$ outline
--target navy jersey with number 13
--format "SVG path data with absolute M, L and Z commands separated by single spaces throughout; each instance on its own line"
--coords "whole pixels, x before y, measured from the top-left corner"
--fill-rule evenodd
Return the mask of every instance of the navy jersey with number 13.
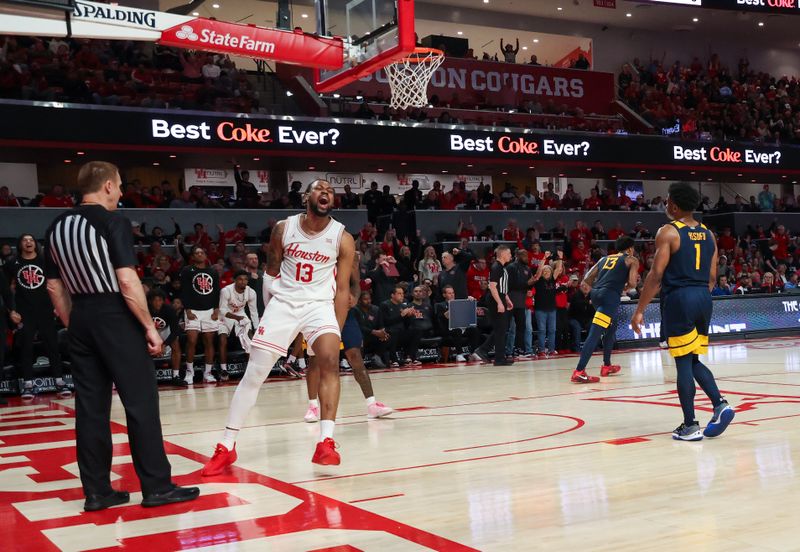
M 592 286 L 593 290 L 612 290 L 620 295 L 628 279 L 630 269 L 626 264 L 627 253 L 618 253 L 601 258 L 598 263 L 599 269 L 596 280 Z
M 680 241 L 679 249 L 672 254 L 663 276 L 662 285 L 663 294 L 667 294 L 675 289 L 686 287 L 708 287 L 710 277 L 711 263 L 715 250 L 714 235 L 703 225 L 691 227 L 679 221 L 670 222 L 679 233 Z

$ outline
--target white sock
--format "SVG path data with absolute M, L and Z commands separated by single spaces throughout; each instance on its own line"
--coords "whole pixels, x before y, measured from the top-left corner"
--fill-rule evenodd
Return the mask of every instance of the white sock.
M 205 364 L 204 375 L 210 375 L 212 371 L 213 367 L 213 364 Z
M 252 348 L 245 373 L 236 388 L 231 403 L 226 427 L 239 428 L 243 426 L 246 418 L 256 401 L 260 389 L 280 355 L 263 349 Z
M 319 408 L 319 400 L 317 399 L 310 399 L 309 402 L 309 406 L 317 408 Z
M 239 430 L 226 427 L 224 431 L 223 436 L 221 443 L 225 448 L 229 451 L 233 450 Z
M 333 438 L 334 431 L 335 427 L 335 421 L 331 420 L 320 420 L 320 433 L 319 442 L 323 441 L 327 438 Z
M 193 362 L 187 362 L 186 365 L 186 369 L 187 373 L 192 374 L 193 374 L 194 371 Z
M 373 396 L 366 398 L 366 402 L 367 406 L 370 406 L 376 402 L 376 400 L 374 396 Z
M 227 364 L 220 364 L 220 367 L 222 371 L 227 371 Z
M 306 359 L 304 358 L 300 358 L 298 361 L 298 365 L 300 368 L 305 369 L 306 367 Z
M 289 355 L 287 358 L 287 363 L 291 364 L 295 362 L 298 359 L 293 355 Z

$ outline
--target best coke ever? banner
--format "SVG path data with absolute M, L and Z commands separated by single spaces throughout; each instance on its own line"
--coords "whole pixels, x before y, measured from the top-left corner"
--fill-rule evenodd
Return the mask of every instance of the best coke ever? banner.
M 87 149 L 138 150 L 219 154 L 246 153 L 264 156 L 293 156 L 330 158 L 339 155 L 405 160 L 470 161 L 507 161 L 512 164 L 556 163 L 560 165 L 658 168 L 666 171 L 677 167 L 737 171 L 748 170 L 779 173 L 800 172 L 800 148 L 793 146 L 774 147 L 727 143 L 685 142 L 658 136 L 621 136 L 601 134 L 456 127 L 452 125 L 407 125 L 389 122 L 373 122 L 255 116 L 228 117 L 213 113 L 136 110 L 0 101 L 0 117 L 4 122 L 0 145 Z

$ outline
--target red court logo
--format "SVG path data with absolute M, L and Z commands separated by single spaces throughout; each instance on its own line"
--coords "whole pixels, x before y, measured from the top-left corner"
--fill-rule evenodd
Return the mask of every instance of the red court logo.
M 201 495 L 196 501 L 151 509 L 142 508 L 134 495 L 130 504 L 92 513 L 82 512 L 83 496 L 76 463 L 74 411 L 61 405 L 40 403 L 35 405 L 0 407 L 0 420 L 5 428 L 0 448 L 0 542 L 19 552 L 47 552 L 68 549 L 180 550 L 211 545 L 237 547 L 237 543 L 249 541 L 262 550 L 368 550 L 380 546 L 399 550 L 418 549 L 462 552 L 474 550 L 463 545 L 285 482 L 234 466 L 230 474 L 209 478 L 201 478 L 198 471 L 209 458 L 166 441 L 165 449 L 173 468 L 173 479 L 182 486 L 201 486 Z M 113 451 L 112 476 L 114 487 L 136 493 L 140 488 L 131 461 L 126 427 L 112 422 Z

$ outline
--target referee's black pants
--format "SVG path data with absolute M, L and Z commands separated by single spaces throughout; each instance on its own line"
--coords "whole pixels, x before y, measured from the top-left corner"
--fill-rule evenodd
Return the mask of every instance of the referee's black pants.
M 55 378 L 62 378 L 63 372 L 58 344 L 56 324 L 51 306 L 49 309 L 27 309 L 18 311 L 22 317 L 22 327 L 17 331 L 15 338 L 18 342 L 20 358 L 19 364 L 22 377 L 25 381 L 31 381 L 33 377 L 33 364 L 34 338 L 37 331 L 44 345 L 50 364 L 50 375 Z
M 112 396 L 112 381 L 115 385 L 125 410 L 131 456 L 144 496 L 171 490 L 171 468 L 164 449 L 154 364 L 148 353 L 143 329 L 120 296 L 83 298 L 74 296 L 69 331 L 73 378 L 76 392 L 76 420 L 77 460 L 84 492 L 87 496 L 92 494 L 105 495 L 111 492 L 110 472 L 112 460 L 112 443 L 110 425 L 110 412 Z
M 488 310 L 492 325 L 492 332 L 481 346 L 480 349 L 487 352 L 493 343 L 495 350 L 494 363 L 501 362 L 506 360 L 505 349 L 511 314 L 507 309 L 502 314 L 497 311 L 496 303 L 492 300 L 493 305 Z

